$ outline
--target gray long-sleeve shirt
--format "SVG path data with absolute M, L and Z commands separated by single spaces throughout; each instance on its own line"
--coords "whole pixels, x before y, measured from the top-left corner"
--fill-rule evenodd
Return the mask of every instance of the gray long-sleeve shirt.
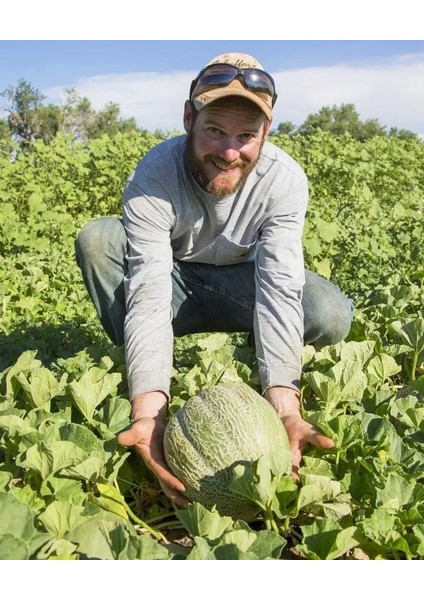
M 303 333 L 302 289 L 304 284 L 304 267 L 302 247 L 302 234 L 308 197 L 308 187 L 306 175 L 298 163 L 275 145 L 265 141 L 259 161 L 241 189 L 229 196 L 218 198 L 205 192 L 194 179 L 185 162 L 185 135 L 164 142 L 152 149 L 139 163 L 128 182 L 124 193 L 123 220 L 128 239 L 128 274 L 125 280 L 127 315 L 125 326 L 125 340 L 130 398 L 147 391 L 162 390 L 168 395 L 172 369 L 173 341 L 171 304 L 173 259 L 220 265 L 236 264 L 246 260 L 255 260 L 256 290 L 254 325 L 257 358 L 263 390 L 274 385 L 296 387 L 300 376 Z

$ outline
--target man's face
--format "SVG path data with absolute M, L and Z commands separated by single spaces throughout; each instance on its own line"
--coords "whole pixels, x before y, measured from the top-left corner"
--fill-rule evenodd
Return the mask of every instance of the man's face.
M 234 193 L 245 181 L 257 162 L 270 124 L 260 109 L 250 102 L 238 97 L 228 97 L 212 103 L 204 108 L 194 117 L 191 105 L 187 102 L 185 107 L 184 120 L 185 127 L 188 134 L 187 147 L 187 155 L 191 171 L 196 180 L 205 191 L 217 197 L 221 197 Z

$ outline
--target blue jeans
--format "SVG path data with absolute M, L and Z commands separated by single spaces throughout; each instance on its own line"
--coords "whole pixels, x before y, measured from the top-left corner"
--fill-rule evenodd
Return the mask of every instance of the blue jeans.
M 173 289 L 172 306 L 174 336 L 179 336 L 191 333 L 208 332 L 253 332 L 253 315 L 255 299 L 254 262 L 248 262 L 226 266 L 219 266 L 174 260 L 172 276 Z M 124 344 L 125 297 L 123 279 L 127 272 L 126 258 L 127 240 L 122 221 L 116 217 L 103 217 L 89 222 L 80 232 L 76 241 L 76 257 L 87 289 L 103 327 L 111 340 L 118 345 Z M 343 340 L 349 332 L 353 315 L 353 303 L 332 283 L 305 269 L 306 282 L 304 287 L 302 304 L 304 312 L 304 343 L 320 348 Z

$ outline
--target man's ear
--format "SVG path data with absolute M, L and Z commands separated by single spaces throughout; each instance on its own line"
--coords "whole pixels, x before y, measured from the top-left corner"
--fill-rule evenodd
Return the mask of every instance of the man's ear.
M 184 106 L 184 114 L 183 118 L 184 128 L 186 132 L 186 133 L 190 133 L 193 125 L 193 108 L 191 102 L 187 99 Z
M 271 125 L 272 121 L 270 120 L 266 120 L 264 126 L 264 136 L 267 136 L 270 130 Z

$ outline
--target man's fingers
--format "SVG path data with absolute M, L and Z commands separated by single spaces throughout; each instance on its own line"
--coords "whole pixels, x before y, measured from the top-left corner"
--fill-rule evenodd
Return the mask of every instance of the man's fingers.
M 164 463 L 160 462 L 153 461 L 150 457 L 143 458 L 146 465 L 157 477 L 160 481 L 161 485 L 163 484 L 170 488 L 179 492 L 184 492 L 185 488 L 184 484 L 172 474 L 172 472 L 168 469 Z
M 320 433 L 311 425 L 303 421 L 295 423 L 298 426 L 290 431 L 290 445 L 292 453 L 292 475 L 296 482 L 300 483 L 300 478 L 298 472 L 301 464 L 303 451 L 304 447 L 309 443 L 321 449 L 329 449 L 334 447 L 335 443 L 329 438 Z
M 174 488 L 169 486 L 161 480 L 159 480 L 160 485 L 166 496 L 174 502 L 178 506 L 182 508 L 187 508 L 189 503 L 188 499 L 184 496 L 177 490 Z
M 118 443 L 123 446 L 133 446 L 139 441 L 140 437 L 140 431 L 134 427 L 131 428 L 118 434 L 117 439 Z
M 334 441 L 327 437 L 319 433 L 316 429 L 312 427 L 311 431 L 305 437 L 306 441 L 321 449 L 329 449 L 334 447 L 335 445 Z

